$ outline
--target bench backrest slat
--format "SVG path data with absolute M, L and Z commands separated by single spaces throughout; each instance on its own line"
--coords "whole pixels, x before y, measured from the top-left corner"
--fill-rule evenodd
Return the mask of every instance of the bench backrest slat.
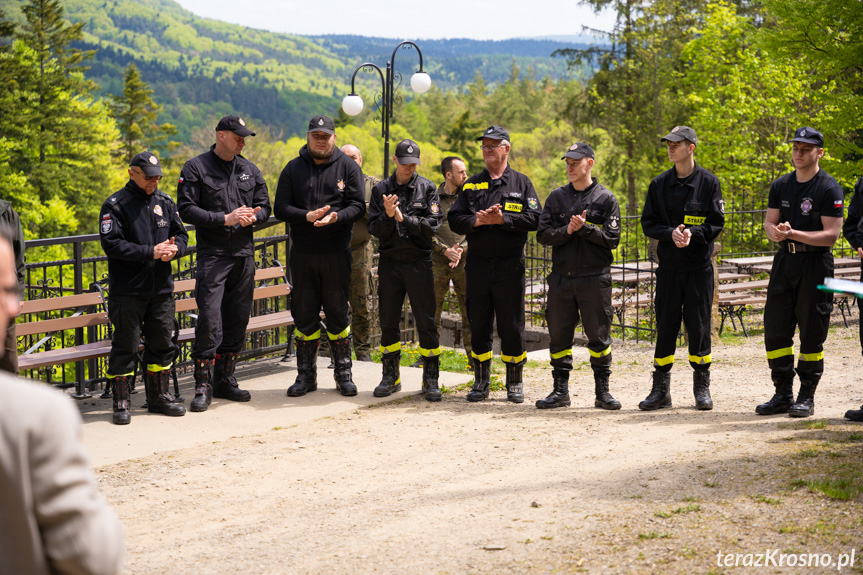
M 57 297 L 22 301 L 21 315 L 71 309 L 102 304 L 102 296 L 97 292 L 91 292 L 82 294 Z
M 86 314 L 61 318 L 34 321 L 16 325 L 16 336 L 22 336 L 66 330 L 101 325 L 106 325 L 109 323 L 107 314 L 103 312 Z

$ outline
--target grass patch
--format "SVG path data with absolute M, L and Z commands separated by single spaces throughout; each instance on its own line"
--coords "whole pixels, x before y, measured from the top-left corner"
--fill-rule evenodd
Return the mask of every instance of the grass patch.
M 719 485 L 717 481 L 715 480 L 705 480 L 703 483 L 705 487 L 713 488 L 717 488 Z
M 659 532 L 652 531 L 645 533 L 638 533 L 638 539 L 643 540 L 658 539 L 662 539 L 671 538 L 671 534 L 668 532 Z
M 667 512 L 657 512 L 655 516 L 663 518 L 667 518 L 676 515 L 683 514 L 700 511 L 701 507 L 697 504 L 688 504 L 690 505 L 679 507 Z
M 466 355 L 457 351 L 448 349 L 444 349 L 440 355 L 440 370 L 444 371 L 460 373 L 472 373 L 472 369 Z M 413 346 L 403 346 L 401 349 L 400 366 L 409 367 L 422 357 L 417 347 Z M 378 350 L 371 352 L 372 360 L 377 363 L 381 363 L 382 353 Z
M 779 505 L 783 502 L 781 498 L 772 498 L 765 496 L 761 494 L 758 494 L 750 496 L 753 500 L 771 505 Z
M 858 476 L 857 478 L 845 477 L 847 478 L 831 478 L 805 481 L 804 484 L 813 492 L 820 493 L 832 499 L 847 501 L 857 498 L 863 491 L 863 484 Z

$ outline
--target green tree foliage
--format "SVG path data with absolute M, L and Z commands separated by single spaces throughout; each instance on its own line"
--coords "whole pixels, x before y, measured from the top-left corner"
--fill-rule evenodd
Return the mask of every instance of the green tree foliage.
M 89 54 L 69 46 L 81 35 L 80 26 L 70 26 L 63 18 L 63 7 L 55 0 L 30 0 L 22 7 L 23 21 L 14 32 L 12 44 L 0 54 L 0 69 L 14 71 L 14 81 L 2 82 L 0 101 L 4 102 L 0 132 L 0 183 L 21 215 L 26 237 L 48 237 L 72 234 L 81 231 L 95 231 L 98 205 L 117 183 L 110 152 L 117 138 L 116 128 L 105 106 L 89 96 L 94 84 L 85 79 L 81 63 Z
M 157 154 L 164 164 L 168 159 L 168 154 L 180 144 L 169 139 L 178 131 L 170 123 L 157 124 L 157 118 L 163 107 L 156 104 L 152 99 L 153 90 L 143 81 L 135 64 L 130 64 L 126 69 L 124 75 L 123 90 L 121 95 L 111 95 L 111 111 L 121 135 L 122 145 L 115 153 L 126 166 L 135 155 L 144 150 L 150 150 Z

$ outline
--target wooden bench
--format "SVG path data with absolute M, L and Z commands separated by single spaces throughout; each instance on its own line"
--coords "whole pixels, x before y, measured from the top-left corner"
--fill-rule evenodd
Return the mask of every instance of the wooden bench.
M 19 356 L 19 367 L 22 371 L 75 362 L 81 362 L 106 357 L 110 354 L 112 329 L 108 317 L 109 295 L 107 302 L 104 289 L 83 294 L 24 301 L 20 317 L 25 319 L 16 324 L 16 336 L 46 335 Z M 264 284 L 254 288 L 253 297 L 254 301 L 290 295 L 291 287 L 286 278 L 284 266 L 276 266 L 256 270 L 254 282 Z M 251 317 L 246 331 L 249 333 L 293 325 L 293 319 L 289 309 Z M 192 312 L 198 309 L 197 302 L 191 294 L 195 287 L 195 279 L 174 281 L 174 288 L 176 313 L 195 316 Z M 57 335 L 72 329 L 76 330 L 75 345 L 52 349 L 52 342 Z M 95 328 L 105 325 L 107 338 L 84 343 L 83 328 Z M 177 321 L 176 340 L 179 344 L 194 341 L 194 328 L 180 329 Z M 79 363 L 77 392 L 74 397 L 81 398 L 90 396 L 86 391 L 83 364 Z M 107 385 L 102 397 L 112 397 Z M 174 391 L 178 393 L 178 384 L 174 373 Z

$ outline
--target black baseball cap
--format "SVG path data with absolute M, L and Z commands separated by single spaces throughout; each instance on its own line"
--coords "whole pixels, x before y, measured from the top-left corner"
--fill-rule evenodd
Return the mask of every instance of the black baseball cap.
M 594 152 L 588 144 L 579 142 L 570 146 L 561 159 L 570 158 L 578 160 L 584 157 L 595 158 Z
M 477 141 L 482 141 L 484 138 L 488 138 L 498 140 L 505 140 L 510 141 L 510 136 L 507 130 L 502 127 L 498 126 L 489 126 L 481 136 L 477 138 Z
M 223 117 L 219 122 L 216 128 L 216 131 L 231 131 L 240 137 L 255 136 L 256 134 L 247 127 L 245 121 L 237 116 L 229 115 Z
M 319 115 L 312 118 L 309 124 L 307 132 L 323 132 L 329 134 L 335 134 L 335 126 L 332 119 L 323 115 Z
M 687 126 L 675 126 L 669 134 L 661 138 L 661 141 L 668 141 L 677 142 L 685 139 L 697 145 L 697 136 L 694 130 Z
M 410 164 L 414 164 L 421 165 L 420 156 L 420 150 L 418 144 L 409 139 L 403 139 L 396 147 L 395 152 L 395 156 L 399 164 L 403 165 Z
M 133 157 L 130 163 L 130 167 L 137 167 L 141 169 L 142 173 L 146 176 L 162 176 L 163 174 L 160 162 L 156 155 L 148 151 L 146 151 L 138 154 Z
M 824 142 L 823 135 L 816 129 L 809 127 L 800 127 L 795 132 L 794 138 L 787 141 L 794 142 L 799 142 L 813 144 L 819 147 L 823 147 Z

